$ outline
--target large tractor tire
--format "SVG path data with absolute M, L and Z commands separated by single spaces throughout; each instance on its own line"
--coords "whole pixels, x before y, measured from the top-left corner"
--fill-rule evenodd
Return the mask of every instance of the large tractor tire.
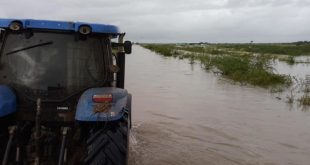
M 92 165 L 126 165 L 128 160 L 128 143 L 129 131 L 127 123 L 122 122 L 114 125 L 115 126 L 109 126 L 109 128 L 95 128 L 90 131 L 89 139 L 88 137 L 87 142 L 87 149 L 88 153 L 84 163 Z

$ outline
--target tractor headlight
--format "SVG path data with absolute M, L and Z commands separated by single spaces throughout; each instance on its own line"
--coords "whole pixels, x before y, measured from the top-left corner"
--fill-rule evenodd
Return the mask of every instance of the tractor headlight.
M 23 26 L 22 27 L 22 23 L 17 21 L 14 21 L 9 25 L 9 29 L 15 31 L 21 30 Z
M 79 27 L 79 33 L 83 34 L 84 35 L 90 34 L 92 30 L 90 26 L 84 25 L 83 25 Z

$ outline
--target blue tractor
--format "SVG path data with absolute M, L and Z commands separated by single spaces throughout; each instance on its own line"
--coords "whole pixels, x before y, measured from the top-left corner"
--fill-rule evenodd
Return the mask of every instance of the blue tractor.
M 131 41 L 123 41 L 125 34 L 120 32 L 116 26 L 103 24 L 92 24 L 80 22 L 71 22 L 25 19 L 0 19 L 0 161 L 3 165 L 10 164 L 73 164 L 96 164 L 119 165 L 127 164 L 128 158 L 128 139 L 131 126 L 131 96 L 124 88 L 125 54 L 131 54 Z

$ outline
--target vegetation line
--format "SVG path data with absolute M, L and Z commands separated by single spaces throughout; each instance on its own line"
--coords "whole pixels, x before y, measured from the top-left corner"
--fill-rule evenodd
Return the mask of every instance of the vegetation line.
M 290 63 L 294 63 L 294 56 L 310 54 L 310 45 L 304 45 L 298 46 L 294 45 L 254 44 L 227 44 L 205 45 L 188 45 L 166 44 L 142 44 L 142 46 L 150 50 L 165 56 L 172 57 L 177 57 L 181 59 L 186 58 L 191 60 L 191 62 L 198 61 L 203 65 L 206 70 L 217 70 L 225 77 L 238 82 L 251 84 L 257 86 L 268 88 L 268 87 L 290 85 L 292 81 L 289 76 L 274 73 L 269 59 L 277 58 Z

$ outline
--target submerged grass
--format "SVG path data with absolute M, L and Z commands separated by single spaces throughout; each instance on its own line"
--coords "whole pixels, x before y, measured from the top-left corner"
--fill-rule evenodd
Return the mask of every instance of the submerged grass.
M 245 58 L 229 56 L 220 56 L 218 57 L 213 59 L 214 66 L 220 70 L 221 70 L 223 75 L 235 81 L 248 83 L 254 85 L 265 87 L 277 85 L 282 85 L 289 82 L 289 81 L 288 77 L 284 75 L 280 75 L 273 73 L 269 70 L 269 66 L 265 63 L 259 60 L 257 61 L 249 58 Z
M 286 60 L 284 60 L 287 64 L 292 65 L 296 63 L 294 56 L 288 56 Z
M 179 46 L 171 44 L 145 44 L 141 46 L 165 56 L 171 56 L 178 57 L 181 59 L 185 58 L 190 59 L 192 64 L 194 60 L 198 60 L 204 65 L 205 69 L 217 68 L 221 73 L 224 76 L 235 81 L 243 83 L 247 83 L 258 86 L 265 87 L 280 85 L 290 84 L 291 82 L 289 77 L 285 75 L 281 75 L 273 73 L 268 61 L 268 56 L 260 55 L 262 56 L 254 56 L 247 53 L 238 52 L 234 52 L 214 46 Z
M 299 101 L 301 105 L 310 106 L 310 96 L 307 94 L 306 94 L 300 98 Z

